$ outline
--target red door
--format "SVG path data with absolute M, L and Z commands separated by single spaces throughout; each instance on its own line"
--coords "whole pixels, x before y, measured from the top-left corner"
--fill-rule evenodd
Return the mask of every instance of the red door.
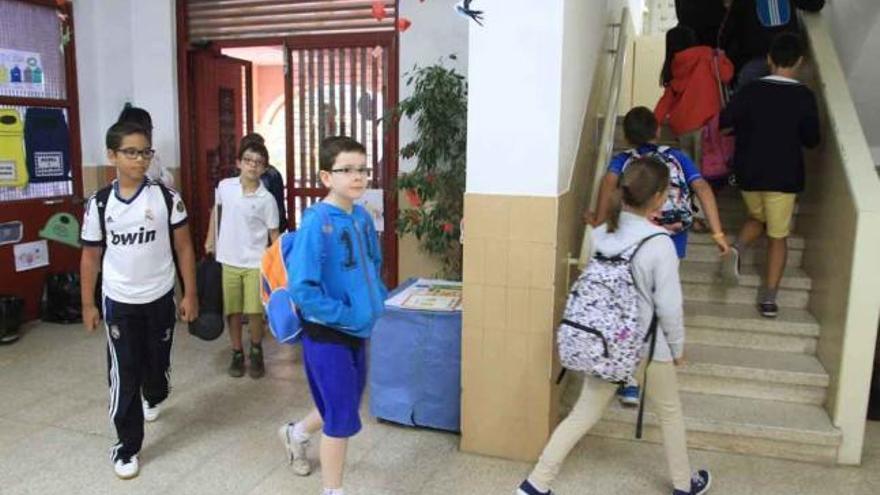
M 235 175 L 237 146 L 241 138 L 252 130 L 252 121 L 250 105 L 251 83 L 251 62 L 222 55 L 212 51 L 204 50 L 190 54 L 190 94 L 192 98 L 190 133 L 193 145 L 190 163 L 183 172 L 185 197 L 189 207 L 191 227 L 197 252 L 203 251 L 209 213 L 213 205 L 215 189 L 220 180 Z
M 0 43 L 6 57 L 20 57 L 29 76 L 23 75 L 18 86 L 10 81 L 10 77 L 0 78 L 0 105 L 7 127 L 0 125 L 0 161 L 7 167 L 18 167 L 29 160 L 27 181 L 17 186 L 0 185 L 0 294 L 21 296 L 25 302 L 24 318 L 28 320 L 38 318 L 43 283 L 49 273 L 79 272 L 80 248 L 50 239 L 78 238 L 79 224 L 82 218 L 82 176 L 73 33 L 68 43 L 62 43 L 61 32 L 73 23 L 70 2 L 61 7 L 31 0 L 0 1 Z M 50 217 L 63 213 L 71 214 L 63 221 L 57 220 L 47 226 Z M 38 266 L 44 254 L 48 254 L 48 266 Z M 44 241 L 45 245 L 29 245 L 25 243 Z M 19 118 L 22 125 L 13 124 Z M 7 175 L 12 168 L 4 168 Z
M 397 286 L 397 238 L 394 227 L 397 216 L 397 194 L 393 184 L 397 173 L 397 126 L 386 124 L 391 117 L 391 110 L 397 102 L 396 36 L 392 35 L 363 38 L 332 36 L 293 41 L 288 43 L 286 81 L 288 144 L 287 174 L 288 204 L 292 226 L 296 226 L 304 210 L 324 197 L 328 193 L 319 179 L 318 153 L 321 141 L 328 136 L 345 135 L 361 142 L 367 150 L 367 164 L 373 171 L 370 185 L 373 203 L 367 198 L 367 208 L 378 216 L 381 202 L 381 223 L 377 222 L 383 244 L 383 278 L 389 287 Z

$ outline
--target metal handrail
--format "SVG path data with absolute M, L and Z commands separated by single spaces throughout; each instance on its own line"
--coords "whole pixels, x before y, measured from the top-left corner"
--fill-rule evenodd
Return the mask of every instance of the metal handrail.
M 604 119 L 599 137 L 598 152 L 596 160 L 595 172 L 590 189 L 590 201 L 589 210 L 595 211 L 602 180 L 604 167 L 608 162 L 613 152 L 616 127 L 623 75 L 623 68 L 625 64 L 627 52 L 627 44 L 629 40 L 629 27 L 631 23 L 631 15 L 628 8 L 624 8 L 621 14 L 620 24 L 611 24 L 610 27 L 617 28 L 618 34 L 614 50 L 609 50 L 613 57 L 611 75 L 608 92 L 607 104 L 604 115 Z M 580 251 L 578 258 L 569 258 L 569 265 L 583 267 L 589 257 L 592 227 L 588 224 L 585 229 Z

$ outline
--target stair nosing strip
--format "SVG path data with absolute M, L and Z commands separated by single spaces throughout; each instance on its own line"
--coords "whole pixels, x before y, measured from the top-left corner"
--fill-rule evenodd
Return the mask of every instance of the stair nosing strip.
M 827 388 L 830 383 L 830 377 L 826 374 L 799 372 L 761 368 L 754 368 L 732 365 L 698 362 L 691 362 L 677 371 L 684 375 L 703 376 L 742 380 L 746 380 L 756 383 L 763 383 L 783 385 L 794 385 L 818 388 Z M 756 378 L 752 375 L 757 371 L 773 374 L 774 379 Z M 715 369 L 707 369 L 710 367 Z
M 739 436 L 812 445 L 839 446 L 842 440 L 842 435 L 839 430 L 833 431 L 807 430 L 774 426 L 761 425 L 752 423 L 735 423 L 728 421 L 709 420 L 685 415 L 684 419 L 686 432 L 694 432 L 732 436 Z M 630 413 L 621 408 L 610 408 L 600 420 L 624 424 L 635 424 L 636 418 Z M 645 424 L 655 427 L 659 427 L 658 419 L 652 412 L 645 412 Z M 803 437 L 805 432 L 811 437 L 819 441 L 804 441 Z M 718 432 L 719 428 L 724 429 Z

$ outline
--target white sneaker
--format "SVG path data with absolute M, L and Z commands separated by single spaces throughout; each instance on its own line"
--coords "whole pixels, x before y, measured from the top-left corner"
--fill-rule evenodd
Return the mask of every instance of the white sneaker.
M 127 463 L 120 459 L 114 463 L 114 471 L 119 478 L 125 480 L 135 478 L 139 473 L 139 464 L 137 455 L 133 455 Z
M 737 285 L 740 283 L 741 271 L 741 252 L 735 247 L 731 246 L 730 252 L 728 253 L 727 257 L 722 260 L 722 267 L 724 279 L 731 285 Z
M 289 464 L 292 466 L 294 473 L 300 476 L 308 476 L 311 472 L 311 467 L 306 452 L 309 441 L 297 442 L 294 438 L 293 432 L 294 424 L 288 423 L 281 426 L 278 432 L 279 436 L 284 444 L 287 452 Z
M 142 401 L 143 407 L 143 414 L 145 422 L 153 422 L 157 420 L 159 416 L 160 412 L 160 405 L 156 405 L 152 407 L 150 407 L 148 402 L 145 400 Z

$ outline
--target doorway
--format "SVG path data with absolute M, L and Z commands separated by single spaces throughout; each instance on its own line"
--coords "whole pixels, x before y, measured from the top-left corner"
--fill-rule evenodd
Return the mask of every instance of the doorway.
M 394 226 L 398 211 L 394 182 L 397 175 L 397 127 L 391 113 L 398 100 L 398 38 L 394 25 L 396 2 L 387 2 L 390 19 L 378 23 L 358 5 L 342 2 L 317 2 L 310 4 L 277 2 L 272 12 L 290 9 L 290 23 L 313 27 L 294 35 L 286 33 L 268 37 L 256 36 L 257 26 L 249 26 L 243 17 L 224 19 L 221 14 L 233 16 L 234 12 L 190 2 L 179 2 L 179 71 L 181 94 L 181 138 L 183 191 L 189 205 L 197 249 L 202 247 L 216 183 L 234 172 L 234 147 L 230 154 L 230 139 L 236 144 L 245 133 L 258 132 L 265 138 L 271 161 L 285 180 L 285 203 L 289 229 L 296 229 L 303 211 L 328 193 L 318 179 L 318 148 L 323 137 L 346 134 L 364 144 L 373 174 L 365 202 L 381 232 L 384 255 L 383 277 L 389 286 L 397 285 L 397 238 Z M 191 45 L 188 38 L 195 33 L 214 37 Z M 353 25 L 353 17 L 363 15 L 371 21 Z M 316 14 L 326 18 L 322 23 L 314 22 Z M 187 22 L 195 20 L 199 24 L 187 27 Z M 195 14 L 186 9 L 197 5 Z M 308 21 L 296 21 L 300 15 Z

